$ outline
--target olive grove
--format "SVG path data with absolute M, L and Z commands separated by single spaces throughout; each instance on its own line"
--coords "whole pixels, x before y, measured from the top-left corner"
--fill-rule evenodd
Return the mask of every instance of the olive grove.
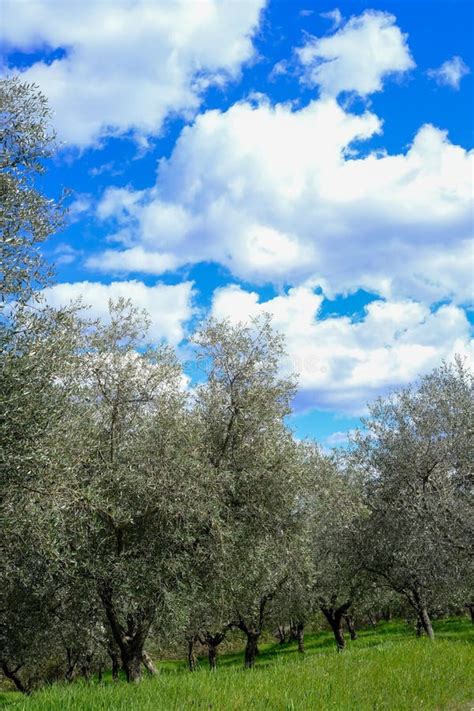
M 239 636 L 245 645 L 244 665 L 253 668 L 262 636 L 276 633 L 284 643 L 290 636 L 304 653 L 304 628 L 316 622 L 331 629 L 338 652 L 346 647 L 345 625 L 353 641 L 358 637 L 355 625 L 411 610 L 429 639 L 434 637 L 431 616 L 473 608 L 472 527 L 472 373 L 460 359 L 442 365 L 412 385 L 374 403 L 346 449 L 328 454 L 313 441 L 298 442 L 288 423 L 298 380 L 283 375 L 285 344 L 266 315 L 241 324 L 210 320 L 198 324 L 187 345 L 199 377 L 190 382 L 183 369 L 180 351 L 148 340 L 148 316 L 123 299 L 110 303 L 108 320 L 92 321 L 80 304 L 53 310 L 42 301 L 42 289 L 52 276 L 37 247 L 61 224 L 62 206 L 41 194 L 34 182 L 55 143 L 48 124 L 47 102 L 35 88 L 16 79 L 0 80 L 2 313 L 0 320 L 0 464 L 2 539 L 0 671 L 18 690 L 27 693 L 48 680 L 100 676 L 106 668 L 132 682 L 155 672 L 155 650 L 187 650 L 189 669 L 196 669 L 196 650 L 206 653 L 211 669 L 216 669 L 219 648 L 228 636 Z

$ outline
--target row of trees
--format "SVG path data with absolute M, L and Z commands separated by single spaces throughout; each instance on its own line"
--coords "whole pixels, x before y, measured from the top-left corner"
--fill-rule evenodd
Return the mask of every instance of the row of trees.
M 212 669 L 216 667 L 217 649 L 230 629 L 239 630 L 246 637 L 245 665 L 252 668 L 263 630 L 290 628 L 302 652 L 304 627 L 319 611 L 331 626 L 338 649 L 344 649 L 343 620 L 353 631 L 352 616 L 369 617 L 404 600 L 428 636 L 433 637 L 430 613 L 471 603 L 472 479 L 469 438 L 472 421 L 472 376 L 461 361 L 443 365 L 415 385 L 378 402 L 346 451 L 327 456 L 314 442 L 297 442 L 287 424 L 296 382 L 280 375 L 284 344 L 266 316 L 244 326 L 212 321 L 200 324 L 191 342 L 199 376 L 190 388 L 174 350 L 147 344 L 147 317 L 124 300 L 111 304 L 108 324 L 91 321 L 78 306 L 53 311 L 41 302 L 41 290 L 48 273 L 38 253 L 38 243 L 56 226 L 59 210 L 35 191 L 34 178 L 50 148 L 44 99 L 34 89 L 14 80 L 2 80 L 0 88 L 1 142 L 6 146 L 0 188 L 8 209 L 1 212 L 4 311 L 1 323 L 1 406 L 0 423 L 3 538 L 1 669 L 19 689 L 27 692 L 43 680 L 98 673 L 109 664 L 116 675 L 121 665 L 129 681 L 139 680 L 142 667 L 153 673 L 153 662 L 146 648 L 186 642 L 190 667 L 195 665 L 194 644 L 206 645 Z

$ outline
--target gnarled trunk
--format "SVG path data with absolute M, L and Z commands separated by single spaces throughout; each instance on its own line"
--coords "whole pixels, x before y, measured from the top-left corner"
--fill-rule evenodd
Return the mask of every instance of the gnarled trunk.
M 137 683 L 140 681 L 141 677 L 142 650 L 135 649 L 127 650 L 128 651 L 122 653 L 122 663 L 126 676 L 128 682 Z
M 217 667 L 217 650 L 218 646 L 222 643 L 224 639 L 229 626 L 226 626 L 224 629 L 216 633 L 212 633 L 208 631 L 205 632 L 201 641 L 201 642 L 207 646 L 208 650 L 208 655 L 209 667 L 213 672 Z
M 344 650 L 346 644 L 344 636 L 342 623 L 344 615 L 346 614 L 352 603 L 348 602 L 338 608 L 332 607 L 328 608 L 323 605 L 319 606 L 325 616 L 333 632 L 335 639 L 338 653 Z
M 247 637 L 247 641 L 245 651 L 245 668 L 253 668 L 255 663 L 255 659 L 258 653 L 258 641 L 260 634 L 259 632 L 255 632 L 247 631 L 246 633 Z
M 67 646 L 66 651 L 67 664 L 66 668 L 65 677 L 66 681 L 71 682 L 73 681 L 75 675 L 77 662 L 78 662 L 78 656 L 75 656 L 73 650 Z
M 112 670 L 111 668 L 112 675 L 112 679 L 117 682 L 119 678 L 119 670 L 120 666 L 119 661 L 119 655 L 114 649 L 110 648 L 108 650 L 108 654 L 111 660 L 112 664 Z
M 188 668 L 190 672 L 196 671 L 198 664 L 194 649 L 195 641 L 196 641 L 195 637 L 186 637 L 187 641 L 187 654 Z
M 282 645 L 286 643 L 286 636 L 285 629 L 284 625 L 277 625 L 276 636 L 278 640 L 279 644 L 281 644 Z
M 5 677 L 12 681 L 15 686 L 17 690 L 25 694 L 29 694 L 30 690 L 27 686 L 18 675 L 18 673 L 22 666 L 22 664 L 17 665 L 13 670 L 8 666 L 7 662 L 2 660 L 1 665 L 2 670 Z
M 217 645 L 210 643 L 208 643 L 208 656 L 209 666 L 211 671 L 215 671 L 217 667 Z
M 296 634 L 296 638 L 298 650 L 299 653 L 303 653 L 305 652 L 304 645 L 304 624 L 302 623 L 298 623 L 295 630 Z
M 350 635 L 351 640 L 356 640 L 358 636 L 355 628 L 354 621 L 353 617 L 350 615 L 345 615 L 344 618 L 345 621 Z
M 135 683 L 141 679 L 141 666 L 143 659 L 145 642 L 154 617 L 155 607 L 151 605 L 147 610 L 143 610 L 138 614 L 128 616 L 126 627 L 121 623 L 113 602 L 113 594 L 110 586 L 105 586 L 99 591 L 113 638 L 120 652 L 122 667 L 125 672 L 127 681 Z

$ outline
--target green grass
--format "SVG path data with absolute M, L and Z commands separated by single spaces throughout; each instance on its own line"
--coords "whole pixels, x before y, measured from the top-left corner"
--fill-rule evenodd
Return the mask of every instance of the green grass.
M 307 635 L 305 655 L 298 655 L 293 645 L 263 644 L 254 670 L 242 670 L 242 654 L 227 654 L 220 659 L 220 669 L 214 675 L 207 670 L 203 659 L 197 673 L 190 674 L 181 662 L 172 661 L 160 662 L 160 675 L 134 686 L 121 682 L 59 684 L 48 687 L 27 698 L 17 693 L 0 694 L 0 702 L 10 711 L 182 711 L 202 709 L 217 711 L 251 710 L 290 711 L 297 710 L 320 711 L 411 711 L 430 710 L 469 711 L 474 705 L 474 687 L 470 677 L 474 668 L 474 636 L 472 625 L 467 620 L 453 619 L 438 622 L 435 626 L 437 637 L 434 643 L 414 638 L 412 630 L 402 623 L 379 624 L 376 629 L 362 631 L 358 640 L 348 644 L 348 649 L 342 654 L 336 654 L 330 634 L 324 632 Z

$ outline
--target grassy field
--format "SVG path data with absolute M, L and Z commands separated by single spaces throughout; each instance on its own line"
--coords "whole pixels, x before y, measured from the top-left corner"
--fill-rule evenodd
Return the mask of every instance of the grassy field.
M 306 636 L 306 655 L 298 655 L 294 645 L 263 644 L 254 670 L 242 670 L 242 654 L 229 654 L 221 657 L 219 670 L 213 674 L 206 669 L 205 659 L 201 661 L 200 670 L 191 675 L 182 663 L 166 661 L 159 664 L 160 674 L 154 679 L 147 678 L 138 686 L 128 685 L 124 682 L 114 683 L 108 679 L 100 684 L 80 682 L 50 686 L 27 698 L 13 692 L 0 694 L 0 705 L 10 711 L 180 711 L 202 709 L 217 711 L 251 710 L 292 711 L 301 710 L 376 711 L 380 710 L 401 711 L 433 710 L 470 711 L 474 706 L 474 628 L 467 619 L 435 622 L 436 640 L 433 644 L 426 639 L 417 639 L 405 623 L 380 624 L 374 629 L 362 631 L 358 640 L 348 643 L 347 652 L 337 655 L 330 634 L 323 632 Z

